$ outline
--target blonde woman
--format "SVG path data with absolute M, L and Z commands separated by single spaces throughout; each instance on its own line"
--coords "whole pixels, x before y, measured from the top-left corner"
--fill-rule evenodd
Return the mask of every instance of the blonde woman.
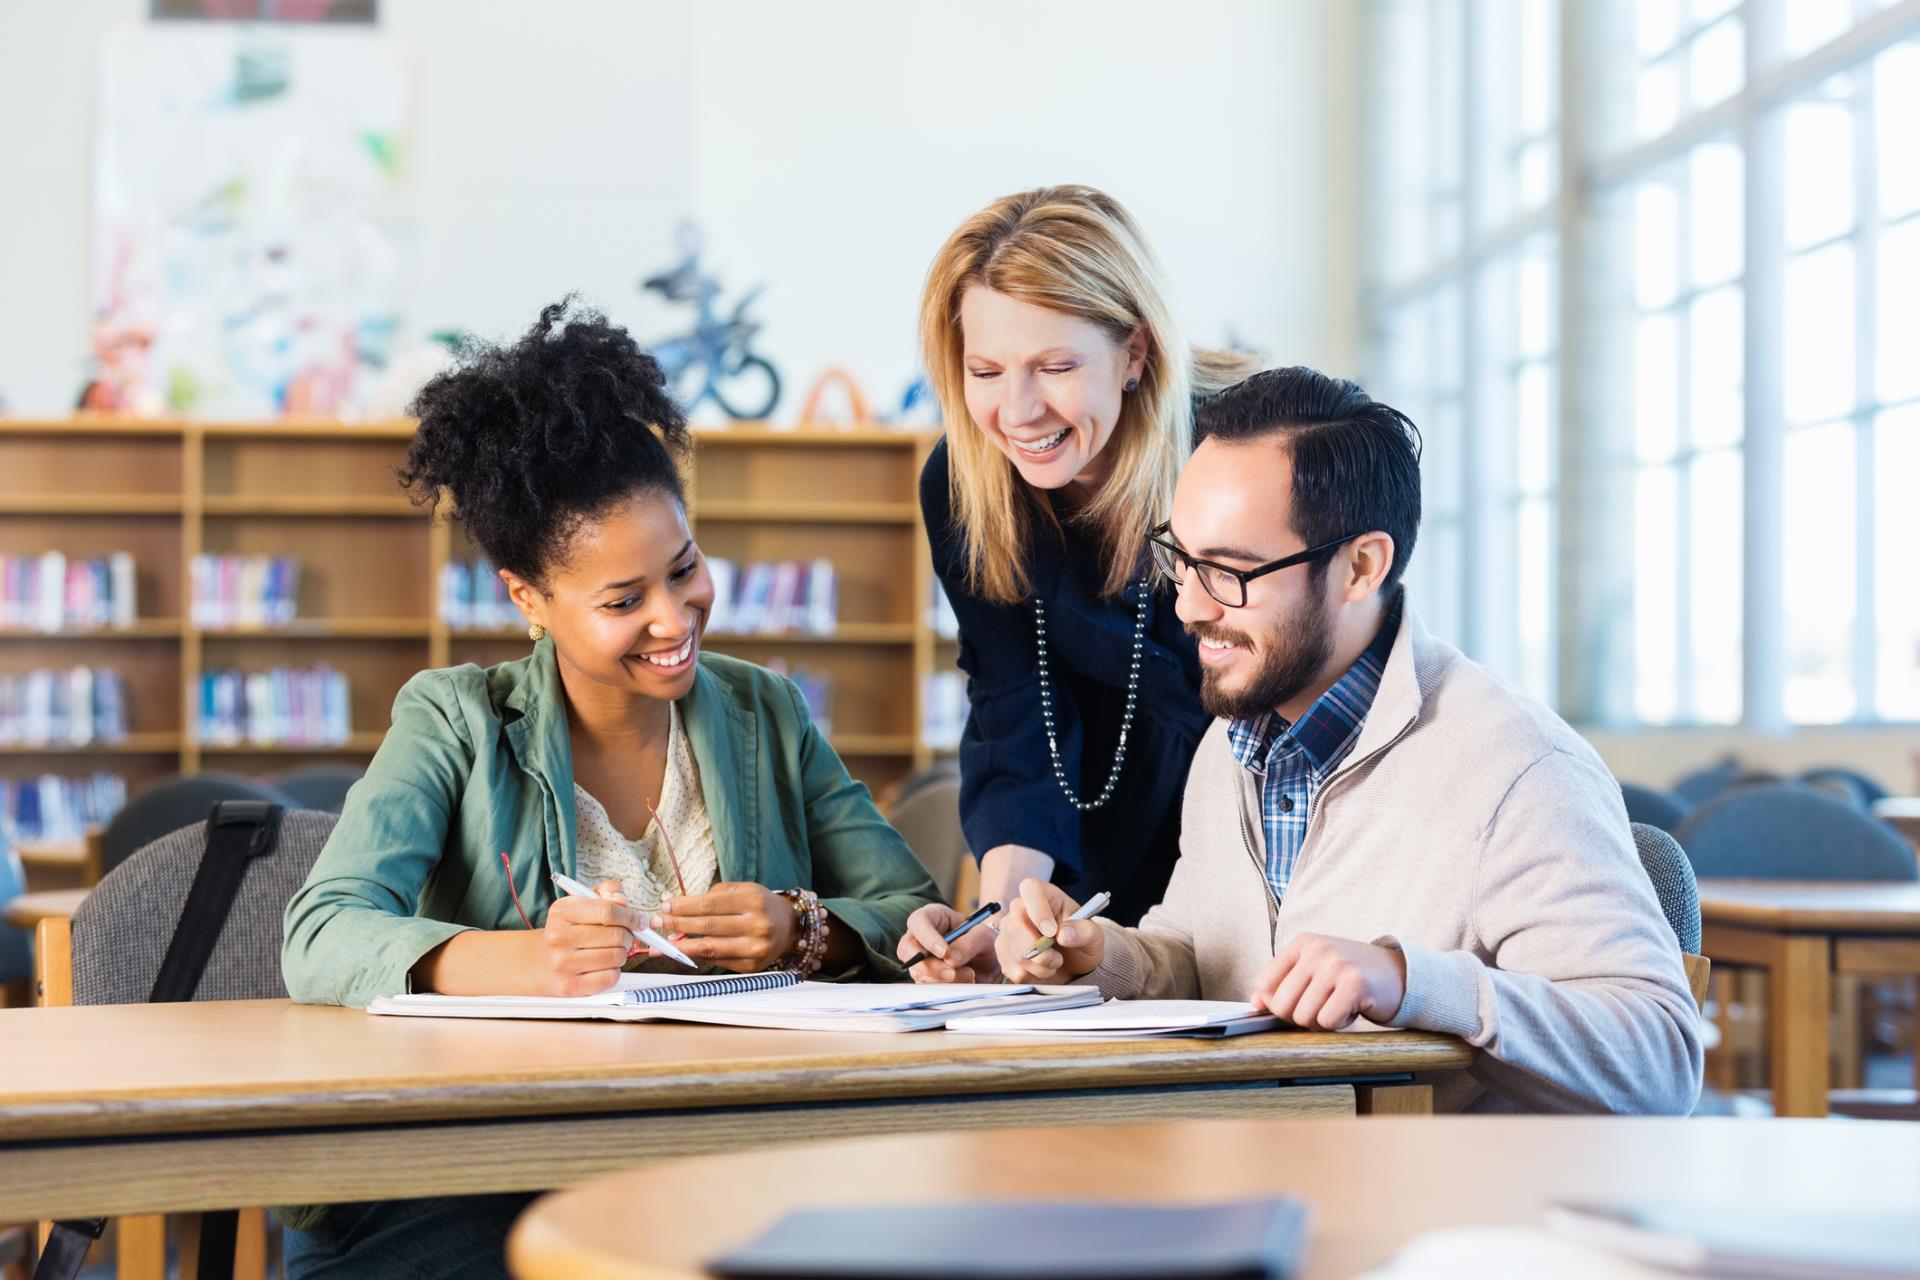
M 1190 445 L 1194 402 L 1254 371 L 1251 359 L 1188 349 L 1171 318 L 1154 260 L 1130 215 L 1111 197 L 1086 186 L 1055 186 L 1003 197 L 963 223 L 940 249 L 929 274 L 919 319 L 923 352 L 948 430 L 921 477 L 921 502 L 936 572 L 960 623 L 960 664 L 968 676 L 970 712 L 961 747 L 961 817 L 969 845 L 981 862 L 982 900 L 1014 901 L 1024 878 L 1051 880 L 1079 902 L 1101 889 L 1114 895 L 1107 917 L 1131 924 L 1162 895 L 1178 851 L 1180 803 L 1189 762 L 1210 719 L 1200 705 L 1196 646 L 1147 572 L 1147 531 L 1164 516 Z M 997 974 L 989 924 L 948 945 L 940 935 L 959 921 L 951 909 L 935 903 L 914 913 L 898 951 L 903 960 L 924 946 L 936 956 L 912 970 L 918 981 L 988 981 Z

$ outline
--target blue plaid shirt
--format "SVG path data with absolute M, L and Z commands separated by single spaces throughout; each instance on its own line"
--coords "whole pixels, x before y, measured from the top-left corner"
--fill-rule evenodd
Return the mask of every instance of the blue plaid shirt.
M 1259 781 L 1267 879 L 1277 902 L 1283 900 L 1306 835 L 1314 803 L 1322 786 L 1354 746 L 1375 696 L 1400 623 L 1401 603 L 1397 593 L 1374 640 L 1356 662 L 1292 725 L 1274 712 L 1228 722 L 1228 736 L 1233 755 Z

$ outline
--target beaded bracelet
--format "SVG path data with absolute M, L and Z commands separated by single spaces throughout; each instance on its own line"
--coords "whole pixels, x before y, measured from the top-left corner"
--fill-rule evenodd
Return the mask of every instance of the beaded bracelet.
M 813 891 L 805 889 L 779 891 L 791 904 L 795 912 L 799 933 L 794 949 L 781 967 L 805 978 L 817 972 L 824 964 L 827 945 L 827 912 Z

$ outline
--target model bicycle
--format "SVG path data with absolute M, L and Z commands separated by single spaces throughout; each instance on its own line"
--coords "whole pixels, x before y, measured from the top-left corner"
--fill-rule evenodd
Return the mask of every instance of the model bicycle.
M 682 261 L 668 271 L 642 280 L 641 288 L 659 293 L 671 302 L 695 304 L 697 313 L 693 332 L 653 344 L 650 349 L 665 374 L 671 394 L 690 416 L 703 401 L 710 399 L 731 419 L 764 419 L 771 415 L 780 393 L 780 379 L 772 363 L 751 351 L 750 342 L 761 326 L 745 314 L 762 290 L 759 286 L 747 292 L 734 307 L 730 316 L 723 317 L 716 306 L 721 290 L 718 280 L 699 271 L 699 235 L 690 229 L 681 230 Z

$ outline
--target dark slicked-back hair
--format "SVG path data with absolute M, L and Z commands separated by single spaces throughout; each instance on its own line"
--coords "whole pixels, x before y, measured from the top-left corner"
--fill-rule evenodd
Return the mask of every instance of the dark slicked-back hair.
M 1421 511 L 1419 431 L 1405 414 L 1370 398 L 1357 384 L 1303 366 L 1261 371 L 1218 394 L 1201 408 L 1196 419 L 1196 439 L 1238 444 L 1280 436 L 1289 449 L 1293 472 L 1292 523 L 1295 532 L 1309 548 L 1351 534 L 1379 531 L 1392 537 L 1395 554 L 1382 588 L 1384 595 L 1399 582 L 1415 546 Z M 1316 583 L 1324 578 L 1332 551 L 1310 567 Z

